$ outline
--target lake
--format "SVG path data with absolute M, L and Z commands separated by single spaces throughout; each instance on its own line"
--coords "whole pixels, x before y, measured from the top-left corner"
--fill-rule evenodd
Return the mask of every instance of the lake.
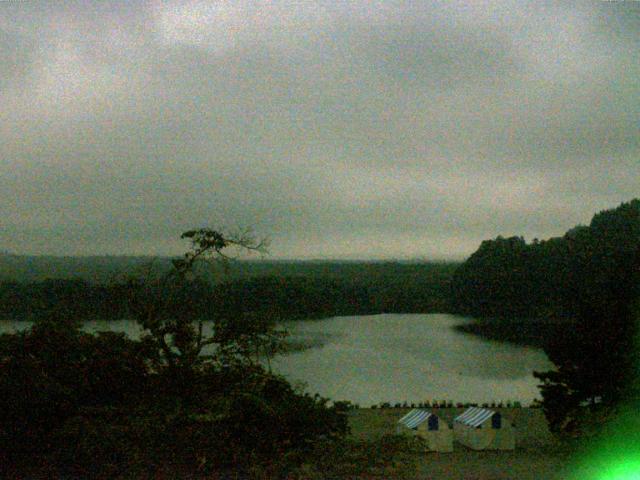
M 316 321 L 309 321 L 286 324 L 293 340 L 321 345 L 272 360 L 272 367 L 294 382 L 305 382 L 308 390 L 336 400 L 347 399 L 365 406 L 385 401 L 393 403 L 402 401 L 415 402 L 450 399 L 456 402 L 483 402 L 517 400 L 526 405 L 539 396 L 538 381 L 531 375 L 534 370 L 549 370 L 554 366 L 540 349 L 487 340 L 474 335 L 458 332 L 453 327 L 473 319 L 447 314 L 383 314 L 369 316 L 337 317 Z
M 449 399 L 455 402 L 483 402 L 515 400 L 527 404 L 539 396 L 536 380 L 531 372 L 549 370 L 553 366 L 542 350 L 489 340 L 455 330 L 457 324 L 472 322 L 470 318 L 446 314 L 379 314 L 381 315 L 340 317 L 285 323 L 293 342 L 314 346 L 271 359 L 271 367 L 295 384 L 305 383 L 306 390 L 336 400 L 350 400 L 363 406 L 384 402 L 418 402 Z M 92 332 L 106 330 L 124 332 L 136 339 L 141 331 L 133 321 L 86 321 L 85 330 Z M 16 331 L 28 327 L 28 322 L 0 322 L 0 332 Z

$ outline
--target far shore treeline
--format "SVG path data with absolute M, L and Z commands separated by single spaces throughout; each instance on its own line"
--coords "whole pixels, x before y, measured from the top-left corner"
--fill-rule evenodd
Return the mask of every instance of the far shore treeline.
M 579 225 L 567 231 L 563 236 L 542 240 L 535 239 L 529 243 L 519 236 L 484 241 L 477 250 L 456 271 L 452 280 L 449 302 L 455 313 L 472 316 L 478 319 L 475 323 L 458 326 L 459 330 L 503 341 L 528 344 L 546 348 L 556 339 L 576 336 L 576 325 L 585 323 L 585 318 L 596 312 L 611 311 L 616 300 L 625 296 L 624 285 L 640 246 L 640 199 L 634 199 L 613 209 L 604 210 L 594 215 L 589 225 Z M 606 314 L 602 313 L 601 327 L 607 328 Z
M 219 269 L 207 279 L 192 280 L 177 296 L 176 309 L 188 304 L 205 318 L 212 315 L 227 316 L 250 314 L 267 314 L 281 320 L 286 320 L 389 312 L 404 313 L 428 313 L 449 311 L 450 283 L 458 263 L 294 261 L 239 261 L 230 263 L 227 273 Z M 130 257 L 127 262 L 126 257 L 96 257 L 93 266 L 90 259 L 61 258 L 2 255 L 0 259 L 0 288 L 0 320 L 36 320 L 54 309 L 71 313 L 74 318 L 111 320 L 131 318 L 126 306 L 127 287 L 122 278 L 151 262 L 152 258 Z M 156 271 L 164 271 L 170 264 L 168 258 L 154 261 Z M 73 279 L 69 264 L 80 266 L 80 272 Z

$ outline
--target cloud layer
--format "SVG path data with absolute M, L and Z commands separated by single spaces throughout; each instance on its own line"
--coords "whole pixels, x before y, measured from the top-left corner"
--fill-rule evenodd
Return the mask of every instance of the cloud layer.
M 0 248 L 17 252 L 60 254 L 123 253 L 177 253 L 185 247 L 176 240 L 183 230 L 198 226 L 249 226 L 271 238 L 275 257 L 452 258 L 471 253 L 483 239 L 514 234 L 544 238 L 589 220 L 592 213 L 640 195 L 640 4 L 633 2 L 599 2 L 578 7 L 517 2 L 407 2 L 275 2 L 223 0 L 101 4 L 13 2 L 0 3 L 0 207 Z

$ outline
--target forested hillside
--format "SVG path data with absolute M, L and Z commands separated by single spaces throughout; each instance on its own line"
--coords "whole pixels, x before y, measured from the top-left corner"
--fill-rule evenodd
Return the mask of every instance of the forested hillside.
M 452 303 L 457 312 L 483 317 L 567 318 L 573 318 L 586 308 L 603 304 L 607 301 L 604 293 L 617 273 L 623 271 L 640 244 L 640 200 L 635 199 L 614 209 L 602 211 L 594 215 L 588 226 L 576 226 L 561 237 L 527 243 L 522 237 L 498 238 L 482 242 L 478 250 L 456 270 L 452 284 Z
M 86 256 L 82 257 L 62 256 L 46 256 L 18 255 L 5 252 L 0 254 L 0 280 L 25 283 L 42 281 L 48 279 L 80 279 L 97 283 L 104 283 L 110 281 L 117 275 L 133 271 L 153 261 L 157 269 L 168 270 L 170 266 L 170 258 L 156 259 L 150 256 Z

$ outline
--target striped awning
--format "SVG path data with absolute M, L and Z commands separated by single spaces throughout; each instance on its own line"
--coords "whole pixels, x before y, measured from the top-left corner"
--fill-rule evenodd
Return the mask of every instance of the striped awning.
M 405 425 L 407 427 L 412 429 L 416 427 L 428 419 L 432 414 L 426 410 L 418 409 L 413 409 L 399 420 L 398 422 Z
M 494 415 L 495 412 L 487 409 L 476 407 L 471 407 L 464 412 L 460 415 L 454 418 L 454 421 L 473 427 L 478 427 L 485 421 Z

